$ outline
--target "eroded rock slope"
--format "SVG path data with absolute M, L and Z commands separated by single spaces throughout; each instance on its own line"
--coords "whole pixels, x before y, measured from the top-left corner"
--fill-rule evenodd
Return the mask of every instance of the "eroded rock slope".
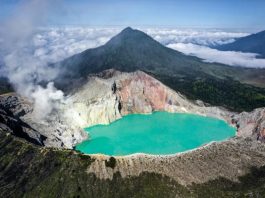
M 154 111 L 164 111 L 173 112 L 190 113 L 222 119 L 238 128 L 238 135 L 245 137 L 250 136 L 254 139 L 264 140 L 264 109 L 258 109 L 250 113 L 245 113 L 237 114 L 226 110 L 220 107 L 213 107 L 206 105 L 200 101 L 193 102 L 188 100 L 182 95 L 167 87 L 157 80 L 143 72 L 139 71 L 128 73 L 124 73 L 113 70 L 107 70 L 98 74 L 88 76 L 86 83 L 77 88 L 66 96 L 64 102 L 60 103 L 54 111 L 44 120 L 39 120 L 35 117 L 32 102 L 14 93 L 0 96 L 0 128 L 26 138 L 41 145 L 52 147 L 73 148 L 73 146 L 87 138 L 87 134 L 82 128 L 97 124 L 107 124 L 121 118 L 122 116 L 133 113 L 150 113 Z
M 65 97 L 65 101 L 44 120 L 40 121 L 35 118 L 33 106 L 29 100 L 14 93 L 0 96 L 0 145 L 2 154 L 0 158 L 0 186 L 1 194 L 6 196 L 27 195 L 34 197 L 41 194 L 46 195 L 73 195 L 79 196 L 94 195 L 107 198 L 110 194 L 115 197 L 131 194 L 139 197 L 161 195 L 168 197 L 198 197 L 197 195 L 213 197 L 230 196 L 240 197 L 248 193 L 256 192 L 260 195 L 263 191 L 264 185 L 263 180 L 265 161 L 264 127 L 265 109 L 261 108 L 249 113 L 245 112 L 239 114 L 231 112 L 219 107 L 210 107 L 199 101 L 193 102 L 188 100 L 180 94 L 175 92 L 150 76 L 140 71 L 129 73 L 123 73 L 112 70 L 108 70 L 99 74 L 89 76 L 86 83 Z M 46 147 L 72 148 L 75 144 L 87 138 L 87 134 L 83 131 L 83 127 L 99 124 L 106 124 L 131 113 L 150 113 L 154 111 L 160 111 L 193 113 L 223 119 L 237 128 L 237 137 L 221 142 L 209 144 L 193 151 L 167 156 L 159 156 L 139 154 L 121 157 L 114 157 L 102 155 L 83 155 L 74 151 L 50 148 Z M 35 144 L 45 147 L 37 147 L 13 136 L 20 137 Z M 143 194 L 135 194 L 135 189 L 140 189 Z

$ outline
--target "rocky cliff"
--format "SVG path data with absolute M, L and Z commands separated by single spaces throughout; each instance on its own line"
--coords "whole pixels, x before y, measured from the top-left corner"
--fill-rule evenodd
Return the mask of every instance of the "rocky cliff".
M 0 96 L 0 129 L 7 132 L 26 139 L 31 142 L 46 146 L 53 147 L 72 148 L 73 145 L 87 138 L 87 134 L 81 128 L 76 125 L 72 125 L 62 116 L 64 112 L 59 109 L 51 114 L 47 119 L 43 120 L 39 120 L 34 116 L 33 109 L 33 104 L 29 100 L 18 95 L 13 93 Z
M 53 147 L 71 148 L 76 144 L 87 138 L 87 135 L 82 128 L 97 124 L 107 124 L 121 118 L 122 116 L 133 113 L 151 113 L 154 111 L 164 111 L 173 112 L 190 113 L 222 119 L 238 128 L 238 136 L 251 136 L 254 138 L 263 139 L 264 135 L 264 109 L 258 109 L 250 113 L 243 113 L 239 114 L 227 111 L 224 108 L 207 106 L 202 101 L 190 101 L 180 94 L 167 87 L 157 80 L 143 72 L 139 71 L 128 73 L 124 73 L 113 70 L 107 70 L 98 74 L 89 76 L 84 84 L 76 89 L 67 96 L 64 103 L 61 103 L 56 110 L 51 113 L 47 119 L 43 120 L 37 120 L 34 116 L 32 103 L 28 100 L 14 93 L 0 96 L 0 115 L 1 121 L 0 127 L 5 130 L 14 133 L 21 131 L 22 136 L 28 136 L 29 140 L 37 142 L 42 145 Z M 19 131 L 16 127 L 20 127 Z
M 258 108 L 260 109 L 255 109 L 255 110 L 249 113 L 247 112 L 243 112 L 239 114 L 234 115 L 232 119 L 232 121 L 236 126 L 238 128 L 238 132 L 237 134 L 238 136 L 247 137 L 251 137 L 257 140 L 264 142 L 265 138 L 265 108 Z
M 122 116 L 133 113 L 151 113 L 154 111 L 162 111 L 188 113 L 191 113 L 214 117 L 230 121 L 231 113 L 222 108 L 205 106 L 202 102 L 193 103 L 180 94 L 167 87 L 157 80 L 143 72 L 139 71 L 130 73 L 124 73 L 113 70 L 108 70 L 95 76 L 88 77 L 87 83 L 82 86 L 69 96 L 69 104 L 67 108 L 73 112 L 76 112 L 78 116 L 76 118 L 78 122 L 82 121 L 84 127 L 96 124 L 107 124 L 122 117 Z
M 69 95 L 68 111 L 75 112 L 75 123 L 80 123 L 82 127 L 86 127 L 96 124 L 107 124 L 122 117 L 122 116 L 133 113 L 151 113 L 154 111 L 166 111 L 171 112 L 199 114 L 199 115 L 213 117 L 224 120 L 238 129 L 238 136 L 249 137 L 261 139 L 263 137 L 265 128 L 264 123 L 265 110 L 262 108 L 257 109 L 252 112 L 245 112 L 239 113 L 231 112 L 221 107 L 215 107 L 205 104 L 201 101 L 191 101 L 181 94 L 174 91 L 152 77 L 143 72 L 139 71 L 130 73 L 126 73 L 113 70 L 107 70 L 97 75 L 89 76 L 87 82 L 77 90 Z
M 98 74 L 88 76 L 86 83 L 69 94 L 56 110 L 51 113 L 47 119 L 40 121 L 34 117 L 34 110 L 31 101 L 14 93 L 0 96 L 0 195 L 12 197 L 26 195 L 30 197 L 42 196 L 63 196 L 70 195 L 84 197 L 88 195 L 99 197 L 122 197 L 129 195 L 133 197 L 156 197 L 160 196 L 167 197 L 215 197 L 228 196 L 241 197 L 254 192 L 261 196 L 264 191 L 265 146 L 263 142 L 265 133 L 265 108 L 256 109 L 252 112 L 233 113 L 219 107 L 210 107 L 199 101 L 189 101 L 182 95 L 170 89 L 152 77 L 140 71 L 129 73 L 122 73 L 111 69 Z M 165 156 L 159 156 L 139 154 L 121 157 L 115 157 L 100 155 L 84 155 L 64 148 L 71 148 L 77 143 L 88 137 L 82 128 L 96 124 L 106 124 L 118 119 L 125 115 L 132 113 L 150 113 L 154 111 L 183 112 L 215 117 L 226 121 L 237 128 L 237 137 L 218 143 L 214 142 L 189 152 Z
M 265 170 L 264 162 L 265 152 L 265 145 L 249 139 L 240 138 L 235 140 L 212 144 L 194 151 L 166 157 L 141 155 L 118 158 L 103 156 L 95 156 L 83 155 L 72 150 L 50 148 L 37 146 L 17 137 L 4 133 L 0 128 L 0 197 L 104 197 L 132 197 L 136 198 L 149 197 L 188 197 L 193 198 L 204 197 L 263 197 L 265 192 L 264 188 Z
M 190 185 L 193 183 L 202 183 L 222 177 L 237 182 L 239 177 L 248 173 L 251 167 L 260 167 L 265 165 L 264 156 L 265 158 L 265 145 L 260 142 L 253 141 L 249 139 L 239 138 L 235 138 L 221 143 L 213 143 L 192 151 L 173 155 L 166 156 L 160 155 L 162 156 L 139 154 L 122 157 L 116 157 L 112 167 L 105 165 L 111 162 L 111 157 L 105 156 L 92 155 L 93 162 L 87 170 L 88 173 L 92 173 L 101 179 L 113 179 L 113 175 L 118 172 L 120 173 L 123 178 L 134 176 L 139 176 L 142 172 L 157 173 L 173 179 L 182 185 Z

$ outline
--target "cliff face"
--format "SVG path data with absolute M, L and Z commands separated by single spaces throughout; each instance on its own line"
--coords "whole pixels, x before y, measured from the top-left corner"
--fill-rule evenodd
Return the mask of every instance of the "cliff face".
M 206 106 L 201 101 L 193 102 L 188 100 L 180 94 L 167 87 L 157 80 L 141 71 L 129 73 L 124 73 L 113 70 L 107 70 L 96 75 L 92 75 L 87 78 L 87 83 L 77 89 L 66 97 L 65 102 L 60 104 L 56 110 L 52 112 L 46 120 L 36 120 L 33 113 L 33 106 L 31 102 L 24 98 L 15 94 L 0 95 L 0 128 L 16 134 L 20 131 L 20 136 L 45 146 L 54 147 L 71 148 L 76 144 L 87 138 L 87 134 L 82 128 L 97 124 L 107 124 L 121 118 L 123 116 L 132 113 L 151 113 L 154 111 L 162 111 L 186 113 L 190 113 L 222 119 L 237 127 L 239 136 L 251 136 L 254 138 L 263 139 L 264 135 L 264 109 L 258 109 L 251 113 L 246 113 L 236 114 L 228 111 L 222 108 Z
M 39 147 L 4 132 L 0 128 L 0 197 L 98 197 L 102 198 L 117 197 L 186 197 L 207 197 L 211 198 L 216 197 L 248 197 L 254 195 L 262 198 L 265 192 L 264 187 L 265 172 L 264 163 L 265 151 L 264 144 L 259 143 L 248 140 L 239 139 L 222 143 L 216 143 L 192 152 L 170 157 L 135 156 L 122 158 L 116 158 L 104 156 L 93 156 L 83 155 L 71 150 L 65 150 L 43 147 Z
M 70 125 L 67 120 L 62 117 L 64 111 L 58 110 L 57 112 L 53 112 L 46 120 L 39 120 L 35 118 L 33 111 L 33 104 L 29 100 L 18 95 L 14 93 L 10 94 L 0 95 L 0 129 L 7 132 L 26 139 L 31 142 L 41 145 L 55 147 L 72 148 L 73 145 L 87 138 L 87 134 L 81 128 L 76 125 Z
M 128 114 L 133 113 L 151 113 L 154 111 L 162 111 L 188 113 L 191 113 L 214 117 L 230 121 L 231 113 L 221 108 L 215 107 L 206 107 L 202 102 L 200 104 L 195 104 L 187 99 L 183 96 L 167 87 L 157 80 L 141 71 L 130 73 L 123 73 L 112 70 L 108 70 L 96 76 L 92 76 L 88 78 L 88 82 L 69 96 L 69 102 L 68 109 L 76 113 L 77 117 L 76 118 L 77 122 L 81 122 L 84 127 L 96 124 L 107 124 Z
M 213 117 L 224 120 L 238 129 L 238 136 L 258 138 L 262 139 L 265 130 L 264 119 L 265 108 L 256 109 L 252 112 L 245 112 L 238 114 L 239 113 L 230 112 L 220 107 L 206 106 L 203 102 L 199 101 L 194 102 L 190 101 L 180 94 L 167 87 L 157 80 L 141 71 L 130 73 L 123 73 L 112 70 L 108 70 L 95 76 L 90 76 L 87 83 L 81 87 L 68 98 L 71 103 L 68 107 L 73 112 L 75 112 L 76 123 L 79 122 L 85 127 L 97 124 L 107 124 L 122 117 L 123 116 L 132 113 L 151 113 L 154 111 L 163 111 L 196 114 Z
M 43 141 L 44 141 L 46 137 L 41 135 L 38 131 L 35 130 L 29 125 L 25 122 L 21 118 L 32 111 L 32 109 L 31 104 L 20 98 L 14 94 L 10 94 L 8 95 L 4 95 L 0 96 L 0 129 L 4 130 L 5 131 L 10 132 L 16 136 L 24 138 L 30 142 L 40 145 L 44 145 Z
M 257 140 L 263 141 L 264 143 L 265 139 L 265 108 L 258 108 L 260 109 L 256 109 L 252 112 L 251 113 L 243 112 L 239 114 L 234 116 L 232 120 L 238 128 L 238 136 L 247 137 L 252 137 Z
M 46 120 L 39 121 L 34 118 L 32 102 L 16 94 L 0 95 L 0 196 L 5 196 L 13 197 L 25 195 L 35 197 L 40 195 L 57 197 L 69 195 L 85 197 L 89 195 L 96 197 L 122 197 L 130 195 L 134 197 L 156 197 L 160 196 L 169 197 L 208 197 L 234 196 L 241 197 L 248 193 L 264 194 L 265 146 L 262 142 L 264 138 L 264 121 L 265 109 L 261 108 L 249 113 L 245 112 L 238 114 L 230 112 L 218 107 L 209 107 L 198 101 L 193 103 L 180 94 L 175 92 L 150 76 L 142 72 L 126 73 L 110 70 L 88 77 L 87 83 L 77 89 L 66 97 L 65 102 L 58 107 Z M 113 157 L 101 155 L 83 155 L 74 151 L 46 147 L 72 148 L 77 143 L 87 138 L 86 134 L 82 128 L 96 124 L 107 124 L 130 113 L 149 113 L 153 111 L 162 111 L 191 113 L 220 118 L 237 127 L 239 136 L 223 142 L 209 144 L 193 151 L 169 156 L 135 155 L 120 157 Z M 13 136 L 17 136 L 36 144 L 31 144 Z M 39 147 L 35 145 L 41 145 L 45 147 Z
M 157 173 L 169 177 L 176 181 L 182 185 L 190 185 L 193 183 L 202 183 L 222 177 L 236 182 L 239 176 L 245 175 L 249 170 L 250 167 L 260 167 L 265 165 L 265 161 L 261 158 L 265 157 L 265 146 L 262 142 L 253 141 L 249 139 L 237 138 L 219 143 L 215 143 L 196 149 L 191 152 L 187 152 L 168 156 L 160 156 L 140 154 L 122 157 L 115 157 L 115 163 L 112 163 L 113 167 L 109 166 L 105 166 L 106 162 L 110 162 L 111 158 L 108 156 L 91 155 L 94 161 L 88 169 L 88 173 L 94 173 L 99 179 L 108 179 L 112 180 L 115 173 L 119 172 L 123 178 L 134 176 L 139 176 L 142 172 Z

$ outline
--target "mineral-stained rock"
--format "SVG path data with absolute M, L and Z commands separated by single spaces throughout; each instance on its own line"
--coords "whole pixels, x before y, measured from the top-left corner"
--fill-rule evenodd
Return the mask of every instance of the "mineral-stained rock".
M 22 137 L 28 140 L 28 141 L 47 146 L 55 147 L 72 148 L 73 145 L 87 138 L 87 134 L 81 128 L 76 125 L 71 125 L 60 115 L 63 115 L 61 111 L 53 112 L 47 119 L 43 120 L 37 120 L 33 113 L 33 106 L 31 102 L 25 98 L 13 93 L 0 96 L 0 128 L 7 132 L 11 133 L 17 136 Z
M 258 108 L 251 112 L 243 112 L 239 114 L 234 116 L 233 120 L 238 128 L 238 136 L 247 137 L 251 136 L 252 137 L 259 140 L 264 141 L 265 137 L 265 108 Z
M 162 111 L 197 114 L 204 116 L 213 117 L 224 120 L 238 129 L 238 136 L 246 137 L 250 136 L 255 139 L 264 140 L 265 114 L 264 116 L 265 108 L 256 109 L 252 112 L 245 112 L 238 114 L 239 113 L 230 112 L 221 107 L 213 107 L 205 104 L 201 101 L 190 101 L 179 93 L 167 87 L 157 80 L 143 72 L 139 71 L 131 73 L 124 73 L 113 70 L 108 70 L 95 76 L 90 76 L 87 83 L 70 95 L 69 99 L 73 104 L 66 107 L 76 113 L 76 122 L 82 123 L 81 127 L 90 126 L 96 124 L 107 124 L 115 120 L 119 119 L 123 116 L 132 113 L 151 113 L 154 111 Z M 115 91 L 113 91 L 113 86 L 115 83 Z
M 74 196 L 82 192 L 86 195 L 103 195 L 107 197 L 111 191 L 113 197 L 120 196 L 123 183 L 126 195 L 131 192 L 134 196 L 135 190 L 127 190 L 131 187 L 138 190 L 143 186 L 143 192 L 150 192 L 146 188 L 150 188 L 152 193 L 157 191 L 160 196 L 165 191 L 165 187 L 172 186 L 166 190 L 175 198 L 177 194 L 184 198 L 183 192 L 190 194 L 190 197 L 198 197 L 194 192 L 200 193 L 202 197 L 209 192 L 215 193 L 216 197 L 220 196 L 219 192 L 223 193 L 224 197 L 234 195 L 238 197 L 245 195 L 241 190 L 250 189 L 251 193 L 255 191 L 262 194 L 264 188 L 265 146 L 263 142 L 265 138 L 265 108 L 256 109 L 252 112 L 234 113 L 219 107 L 210 107 L 199 101 L 193 102 L 188 100 L 180 94 L 175 92 L 147 74 L 139 71 L 132 73 L 123 73 L 113 70 L 109 70 L 96 75 L 89 76 L 86 83 L 67 96 L 64 102 L 60 104 L 45 120 L 37 120 L 34 116 L 33 105 L 29 100 L 14 93 L 0 96 L 0 148 L 0 155 L 0 181 L 3 190 L 0 195 L 8 196 L 12 193 L 17 196 L 22 195 L 40 196 L 40 194 L 57 196 L 59 194 L 68 196 L 72 192 Z M 140 154 L 118 157 L 113 157 L 102 155 L 83 155 L 74 151 L 41 147 L 37 147 L 7 133 L 11 133 L 34 143 L 48 147 L 70 148 L 88 137 L 82 128 L 96 124 L 106 124 L 118 119 L 130 113 L 150 113 L 154 111 L 161 111 L 191 113 L 223 119 L 237 128 L 239 137 L 235 137 L 223 142 L 214 142 L 188 152 L 165 156 Z M 248 180 L 241 180 L 237 178 L 249 174 Z M 240 187 L 238 192 L 231 188 L 232 185 Z M 254 170 L 261 170 L 258 175 Z M 259 184 L 253 187 L 253 182 Z M 152 180 L 157 177 L 156 182 Z M 257 177 L 261 179 L 257 181 Z
M 157 80 L 141 71 L 130 73 L 123 73 L 113 70 L 109 70 L 96 76 L 90 76 L 86 84 L 85 84 L 74 92 L 69 97 L 69 105 L 67 108 L 73 112 L 76 112 L 76 122 L 82 123 L 82 126 L 90 126 L 96 124 L 107 124 L 122 117 L 123 116 L 132 113 L 151 113 L 154 111 L 162 111 L 188 113 L 192 113 L 219 118 L 230 122 L 231 113 L 222 108 L 216 107 L 207 107 L 201 101 L 200 105 L 194 103 L 188 100 L 182 95 L 167 87 Z M 113 90 L 113 86 L 115 83 L 115 93 Z
M 264 109 L 258 109 L 250 113 L 245 113 L 237 114 L 226 110 L 220 107 L 212 107 L 200 101 L 193 102 L 188 100 L 182 95 L 167 87 L 157 80 L 143 72 L 139 71 L 128 73 L 124 73 L 113 70 L 107 70 L 98 74 L 88 76 L 86 83 L 76 89 L 66 97 L 65 101 L 59 104 L 55 110 L 44 120 L 37 120 L 34 115 L 33 105 L 29 100 L 14 93 L 0 96 L 0 109 L 2 113 L 2 121 L 0 120 L 0 128 L 10 131 L 14 131 L 10 125 L 12 119 L 20 121 L 27 124 L 27 128 L 23 128 L 23 133 L 34 139 L 41 144 L 52 147 L 72 148 L 73 146 L 87 138 L 87 134 L 83 128 L 97 124 L 107 124 L 121 118 L 123 116 L 132 113 L 151 113 L 154 111 L 163 111 L 198 114 L 222 119 L 238 128 L 238 135 L 243 137 L 250 136 L 260 140 L 264 140 Z M 3 116 L 6 111 L 10 112 L 9 117 Z

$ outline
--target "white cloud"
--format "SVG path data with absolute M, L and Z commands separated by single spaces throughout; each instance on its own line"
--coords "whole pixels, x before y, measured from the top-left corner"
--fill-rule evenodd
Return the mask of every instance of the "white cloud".
M 120 32 L 122 28 L 102 28 L 80 27 L 56 27 L 52 28 L 44 28 L 40 29 L 38 33 L 33 36 L 31 48 L 32 48 L 34 52 L 34 56 L 38 58 L 43 61 L 50 62 L 56 62 L 64 59 L 70 56 L 83 51 L 90 48 L 94 48 L 104 44 L 112 37 Z M 165 45 L 173 44 L 178 43 L 190 43 L 208 46 L 232 42 L 236 38 L 248 35 L 248 33 L 238 32 L 229 32 L 217 30 L 203 30 L 181 29 L 168 29 L 164 28 L 160 29 L 153 29 L 150 28 L 146 29 L 140 29 L 150 35 L 155 39 L 161 43 Z
M 46 87 L 43 87 L 38 84 L 42 81 L 51 81 L 57 75 L 58 69 L 50 68 L 47 67 L 47 62 L 38 57 L 40 57 L 47 53 L 47 48 L 40 49 L 39 46 L 47 45 L 47 41 L 39 34 L 36 35 L 35 29 L 46 17 L 49 13 L 50 6 L 55 4 L 57 0 L 53 1 L 49 0 L 45 1 L 41 0 L 29 0 L 25 1 L 21 1 L 14 14 L 6 21 L 1 24 L 0 34 L 1 40 L 1 58 L 0 62 L 1 66 L 1 75 L 4 74 L 13 85 L 17 92 L 23 96 L 28 97 L 34 104 L 34 112 L 37 115 L 33 118 L 47 118 L 49 113 L 53 110 L 54 105 L 59 101 L 63 102 L 63 92 L 55 89 L 53 83 L 49 82 Z
M 57 104 L 62 102 L 63 100 L 64 102 L 64 94 L 62 91 L 58 90 L 55 88 L 53 83 L 51 82 L 49 83 L 48 83 L 46 88 L 42 88 L 44 87 L 37 85 L 38 86 L 34 86 L 34 90 L 32 92 L 31 97 L 33 98 L 34 102 L 34 109 L 33 113 L 35 117 L 39 120 L 40 120 L 44 119 L 46 115 L 49 115 L 50 111 L 51 113 L 53 109 L 55 109 Z
M 213 46 L 232 42 L 237 38 L 249 35 L 249 33 L 232 31 L 228 31 L 211 29 L 145 29 L 144 31 L 163 44 L 166 45 L 174 43 L 190 43 L 207 46 Z
M 176 50 L 188 55 L 193 55 L 203 59 L 204 61 L 209 62 L 214 62 L 235 66 L 253 67 L 260 68 L 265 67 L 265 59 L 260 59 L 256 58 L 257 54 L 251 53 L 247 53 L 231 51 L 220 51 L 204 46 L 202 46 L 190 43 L 187 44 L 183 43 L 177 43 L 173 44 L 170 44 L 166 46 Z
M 235 52 L 223 52 L 208 48 L 207 46 L 213 46 L 219 44 L 228 43 L 233 41 L 237 38 L 248 35 L 250 33 L 242 32 L 238 32 L 219 30 L 207 29 L 203 30 L 193 29 L 159 28 L 161 29 L 154 28 L 140 29 L 145 32 L 161 43 L 169 47 L 173 48 L 186 54 L 192 54 L 201 58 L 209 62 L 217 62 L 235 66 L 258 67 L 265 67 L 264 60 L 262 59 L 257 59 L 255 54 Z M 94 48 L 104 44 L 112 37 L 121 31 L 121 28 L 103 28 L 81 27 L 53 27 L 51 28 L 41 28 L 34 32 L 26 46 L 27 54 L 30 54 L 32 62 L 38 63 L 31 66 L 26 66 L 32 71 L 36 70 L 38 64 L 45 65 L 51 63 L 60 61 L 68 57 L 90 48 Z M 38 68 L 39 76 L 47 71 Z M 18 55 L 17 62 L 23 62 L 23 58 Z M 54 75 L 50 75 L 53 77 L 57 74 L 54 70 Z
M 38 34 L 34 35 L 32 44 L 31 48 L 32 48 L 34 52 L 34 56 L 44 61 L 49 62 L 56 62 L 64 59 L 75 54 L 83 51 L 90 48 L 94 48 L 104 44 L 112 37 L 120 31 L 120 29 L 112 28 L 97 28 L 75 27 L 67 27 L 65 28 L 48 28 L 39 30 Z

